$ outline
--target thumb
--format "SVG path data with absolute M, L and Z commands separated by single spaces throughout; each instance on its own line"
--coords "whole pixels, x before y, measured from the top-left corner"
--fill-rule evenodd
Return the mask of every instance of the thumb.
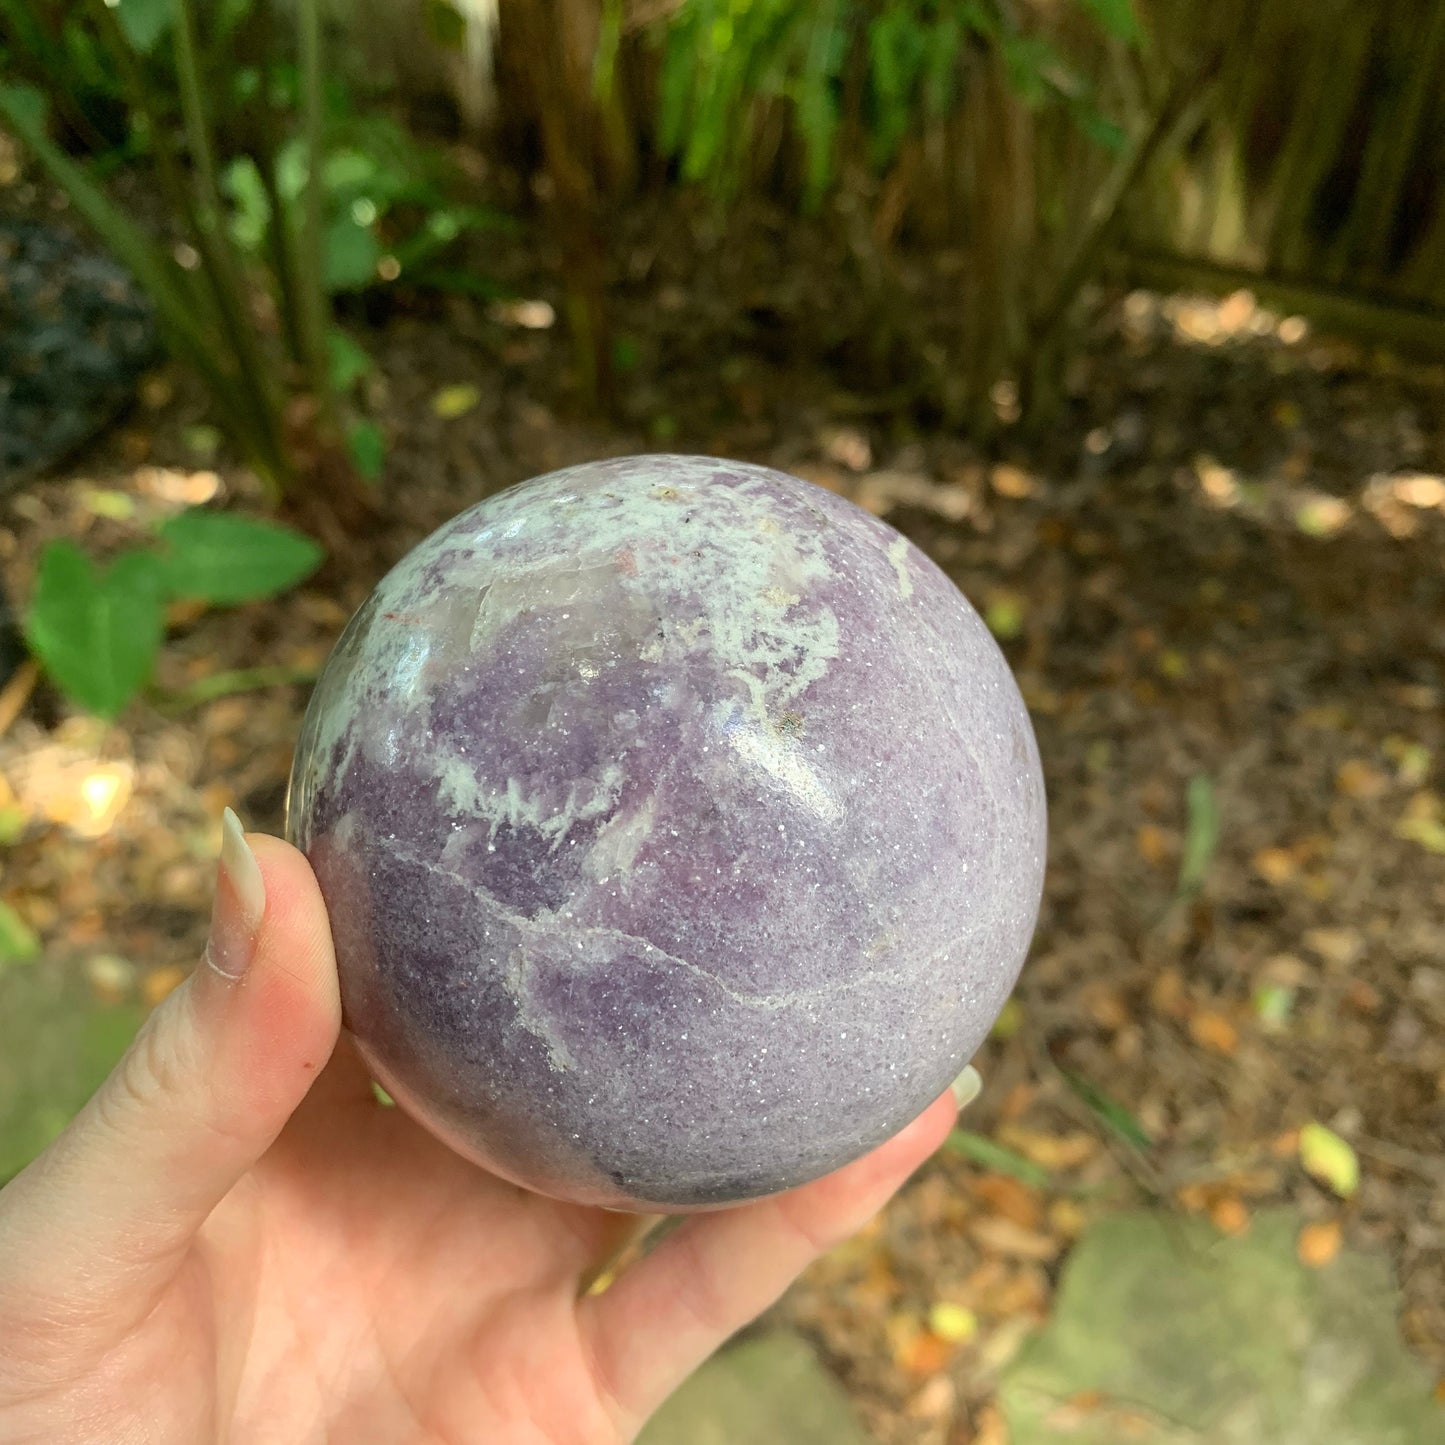
M 207 1216 L 272 1143 L 328 1058 L 339 1034 L 340 1004 L 328 919 L 316 881 L 303 855 L 278 839 L 244 835 L 235 814 L 226 810 L 209 942 L 201 965 L 151 1015 L 113 1073 L 58 1140 L 0 1194 L 0 1280 L 42 1272 L 43 1294 L 63 1303 L 145 1311 L 176 1269 L 190 1241 Z

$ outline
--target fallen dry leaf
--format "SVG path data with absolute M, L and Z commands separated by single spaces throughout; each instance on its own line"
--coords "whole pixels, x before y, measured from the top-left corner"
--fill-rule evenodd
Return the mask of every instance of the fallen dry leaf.
M 1170 860 L 1174 851 L 1171 836 L 1162 828 L 1153 824 L 1141 824 L 1137 831 L 1136 842 L 1140 857 L 1149 865 L 1155 867 L 1165 866 Z
M 957 1392 L 952 1380 L 946 1374 L 938 1374 L 928 1380 L 910 1401 L 907 1408 L 910 1416 L 917 1419 L 932 1420 L 943 1420 L 949 1418 L 956 1408 Z
M 1306 1225 L 1299 1234 L 1297 1244 L 1297 1255 L 1301 1262 L 1310 1268 L 1319 1268 L 1330 1263 L 1339 1254 L 1342 1243 L 1342 1231 L 1339 1221 L 1331 1219 Z
M 999 464 L 994 467 L 990 475 L 990 481 L 993 488 L 999 495 L 1009 499 L 1023 499 L 1032 495 L 1036 485 L 1034 479 L 1020 468 L 1007 464 Z
M 1047 1170 L 1056 1171 L 1074 1169 L 1099 1153 L 1100 1143 L 1093 1134 L 1081 1131 L 1060 1135 L 1046 1134 L 1010 1124 L 999 1127 L 998 1138 L 1000 1142 L 1022 1154 L 1032 1162 Z
M 1203 1213 L 1209 1208 L 1212 1196 L 1212 1188 L 1207 1184 L 1196 1182 L 1180 1186 L 1175 1193 L 1175 1199 L 1180 1208 L 1191 1214 Z
M 1384 794 L 1390 786 L 1390 779 L 1385 773 L 1363 760 L 1351 759 L 1341 764 L 1337 770 L 1335 779 L 1336 789 L 1344 796 L 1361 800 L 1371 800 Z
M 1209 1217 L 1215 1228 L 1225 1235 L 1235 1236 L 1243 1233 L 1248 1229 L 1250 1222 L 1250 1214 L 1243 1202 L 1236 1195 L 1226 1195 L 1217 1199 L 1209 1211 Z
M 1195 1012 L 1190 1018 L 1188 1028 L 1193 1041 L 1203 1047 L 1227 1057 L 1237 1052 L 1239 1042 L 1237 1029 L 1225 1015 L 1217 1011 L 1205 1009 Z
M 1119 988 L 1099 982 L 1088 986 L 1085 993 L 1084 1006 L 1092 1020 L 1111 1032 L 1115 1032 L 1127 1026 L 1132 1020 L 1131 1011 L 1123 993 Z
M 1048 1280 L 1039 1263 L 1026 1262 L 1006 1277 L 983 1301 L 989 1313 L 997 1317 L 1028 1316 L 1041 1319 L 1046 1315 L 1049 1296 Z
M 1082 1233 L 1088 1221 L 1088 1217 L 1082 1206 L 1073 1199 L 1063 1198 L 1053 1201 L 1049 1207 L 1048 1216 L 1049 1227 L 1056 1233 L 1068 1239 L 1074 1239 Z
M 984 1174 L 975 1180 L 972 1190 L 973 1195 L 987 1205 L 990 1211 L 1027 1229 L 1037 1229 L 1043 1221 L 1043 1205 L 1039 1193 L 1018 1180 L 1002 1174 Z
M 969 515 L 974 506 L 973 496 L 962 486 L 936 483 L 926 476 L 894 471 L 879 471 L 868 474 L 858 482 L 853 499 L 861 506 L 877 515 L 884 515 L 899 504 L 916 507 L 952 521 L 960 521 Z
M 934 1375 L 947 1366 L 956 1346 L 929 1330 L 925 1329 L 918 1332 L 898 1356 L 897 1363 L 906 1374 L 918 1378 Z
M 1295 855 L 1291 850 L 1281 847 L 1269 847 L 1256 852 L 1252 861 L 1254 869 L 1268 882 L 1276 886 L 1282 885 L 1294 877 L 1300 866 Z
M 1307 947 L 1333 968 L 1341 970 L 1347 969 L 1357 962 L 1363 952 L 1364 939 L 1358 930 L 1346 927 L 1322 927 L 1306 930 L 1303 939 Z
M 868 438 L 856 428 L 843 427 L 834 429 L 824 434 L 822 441 L 824 454 L 829 460 L 854 472 L 865 472 L 872 463 L 872 449 Z
M 977 1414 L 975 1428 L 972 1438 L 972 1445 L 1009 1445 L 1010 1436 L 1003 1414 L 997 1405 L 991 1403 L 982 1407 Z
M 1026 1114 L 1038 1095 L 1038 1087 L 1030 1081 L 1024 1080 L 1014 1085 L 1004 1097 L 999 1107 L 999 1116 L 1001 1121 L 1007 1123 L 1015 1122 Z
M 1155 1011 L 1168 1017 L 1181 1018 L 1187 1010 L 1182 974 L 1177 969 L 1167 968 L 1158 973 L 1150 987 L 1150 1002 Z
M 985 1248 L 1010 1257 L 1036 1261 L 1052 1260 L 1060 1251 L 1060 1242 L 1050 1236 L 1025 1228 L 1001 1216 L 991 1215 L 972 1221 L 970 1232 L 977 1242 Z

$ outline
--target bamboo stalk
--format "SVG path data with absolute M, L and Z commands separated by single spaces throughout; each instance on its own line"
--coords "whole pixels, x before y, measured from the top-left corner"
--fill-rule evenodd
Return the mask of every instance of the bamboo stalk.
M 1179 137 L 1181 120 L 1187 117 L 1193 100 L 1211 83 L 1217 70 L 1217 57 L 1176 82 L 1156 116 L 1153 125 L 1115 169 L 1114 174 L 1102 190 L 1095 213 L 1045 305 L 1028 328 L 1029 346 L 1040 346 L 1058 329 L 1078 292 L 1114 238 L 1123 220 L 1123 205 L 1155 159 Z
M 257 0 L 255 14 L 259 36 L 257 49 L 260 78 L 256 117 L 259 142 L 255 159 L 271 213 L 268 241 L 286 344 L 294 361 L 311 375 L 311 359 L 305 326 L 301 315 L 295 239 L 288 210 L 278 189 L 277 166 L 280 146 L 271 99 L 270 76 L 266 64 L 275 51 L 275 18 L 272 0 Z
M 245 292 L 241 269 L 226 234 L 208 123 L 200 87 L 192 0 L 174 0 L 176 62 L 183 121 L 200 192 L 198 238 L 208 246 L 208 261 L 216 270 L 216 291 L 224 329 L 237 358 L 240 384 L 255 411 L 257 424 L 264 428 L 259 443 L 265 454 L 273 459 L 271 485 L 278 489 L 290 472 L 280 432 L 280 405 L 271 388 L 269 371 L 253 328 L 243 311 Z
M 1372 117 L 1370 148 L 1354 206 L 1341 243 L 1342 266 L 1355 259 L 1363 273 L 1379 280 L 1388 262 L 1388 251 L 1398 220 L 1398 209 L 1428 103 L 1441 90 L 1441 57 L 1445 50 L 1445 4 L 1433 0 L 1422 36 L 1412 37 L 1410 63 L 1404 88 L 1393 107 Z
M 297 271 L 300 316 L 309 365 L 311 387 L 318 403 L 329 414 L 331 399 L 326 362 L 327 298 L 324 282 L 324 122 L 323 105 L 322 22 L 318 0 L 300 0 L 297 7 L 306 171 Z
M 168 205 L 198 241 L 205 240 L 191 189 L 182 175 L 170 128 L 160 124 L 151 101 L 150 91 L 137 63 L 129 41 L 120 26 L 114 9 L 103 0 L 87 0 L 88 7 L 114 62 L 131 111 L 144 122 L 156 164 L 158 176 Z M 208 311 L 210 325 L 219 326 L 221 322 L 217 299 L 206 283 L 213 281 L 213 274 L 206 268 L 197 273 L 181 272 L 181 280 L 194 297 L 197 306 Z
M 1301 268 L 1312 250 L 1310 217 L 1320 185 L 1338 155 L 1350 117 L 1352 98 L 1357 94 L 1369 56 L 1370 36 L 1361 26 L 1338 23 L 1339 17 L 1316 16 L 1312 27 L 1310 53 L 1291 118 L 1291 125 L 1276 166 L 1274 182 L 1279 188 L 1279 197 L 1267 247 L 1270 265 L 1294 272 Z

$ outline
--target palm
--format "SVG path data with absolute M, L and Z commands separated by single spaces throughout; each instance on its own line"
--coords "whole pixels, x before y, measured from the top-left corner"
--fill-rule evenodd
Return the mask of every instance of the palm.
M 957 1110 L 947 1095 L 874 1153 L 800 1190 L 689 1220 L 601 1294 L 579 1299 L 582 1284 L 636 1227 L 632 1217 L 555 1203 L 523 1192 L 465 1163 L 400 1112 L 377 1105 L 367 1073 L 346 1041 L 336 1044 L 341 1008 L 325 910 L 306 860 L 279 841 L 253 837 L 264 879 L 264 911 L 243 985 L 220 968 L 202 967 L 155 1012 L 111 1077 L 56 1143 L 0 1192 L 0 1439 L 20 1445 L 142 1439 L 162 1445 L 311 1445 L 621 1445 L 671 1390 L 729 1334 L 758 1315 L 818 1251 L 859 1227 L 943 1138 Z M 224 874 L 216 905 L 223 925 L 241 897 Z M 331 1056 L 318 1079 L 310 1061 Z
M 179 1276 L 171 1317 L 153 1326 L 174 1331 L 176 1342 L 214 1337 L 218 1361 L 236 1360 L 235 1380 L 214 1385 L 214 1408 L 236 1442 L 306 1439 L 461 1445 L 501 1440 L 518 1445 L 621 1439 L 617 1411 L 605 1403 L 574 1322 L 581 1279 L 618 1245 L 633 1226 L 631 1218 L 543 1200 L 485 1174 L 437 1143 L 400 1111 L 378 1106 L 363 1072 L 344 1047 L 270 1152 L 209 1221 L 196 1247 L 198 1269 Z M 198 1360 L 208 1392 L 218 1375 Z M 315 1421 L 309 1436 L 292 1435 L 301 1420 Z

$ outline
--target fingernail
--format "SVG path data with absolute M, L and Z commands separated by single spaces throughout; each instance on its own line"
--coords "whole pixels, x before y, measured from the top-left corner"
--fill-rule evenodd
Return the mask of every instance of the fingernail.
M 971 1065 L 964 1069 L 952 1083 L 951 1090 L 959 1110 L 964 1108 L 978 1096 L 982 1088 L 982 1079 L 977 1070 Z
M 234 982 L 243 976 L 254 955 L 257 936 L 266 904 L 264 883 L 257 861 L 246 841 L 237 815 L 228 807 L 223 811 L 222 840 L 210 933 L 205 952 L 206 963 L 219 975 Z

